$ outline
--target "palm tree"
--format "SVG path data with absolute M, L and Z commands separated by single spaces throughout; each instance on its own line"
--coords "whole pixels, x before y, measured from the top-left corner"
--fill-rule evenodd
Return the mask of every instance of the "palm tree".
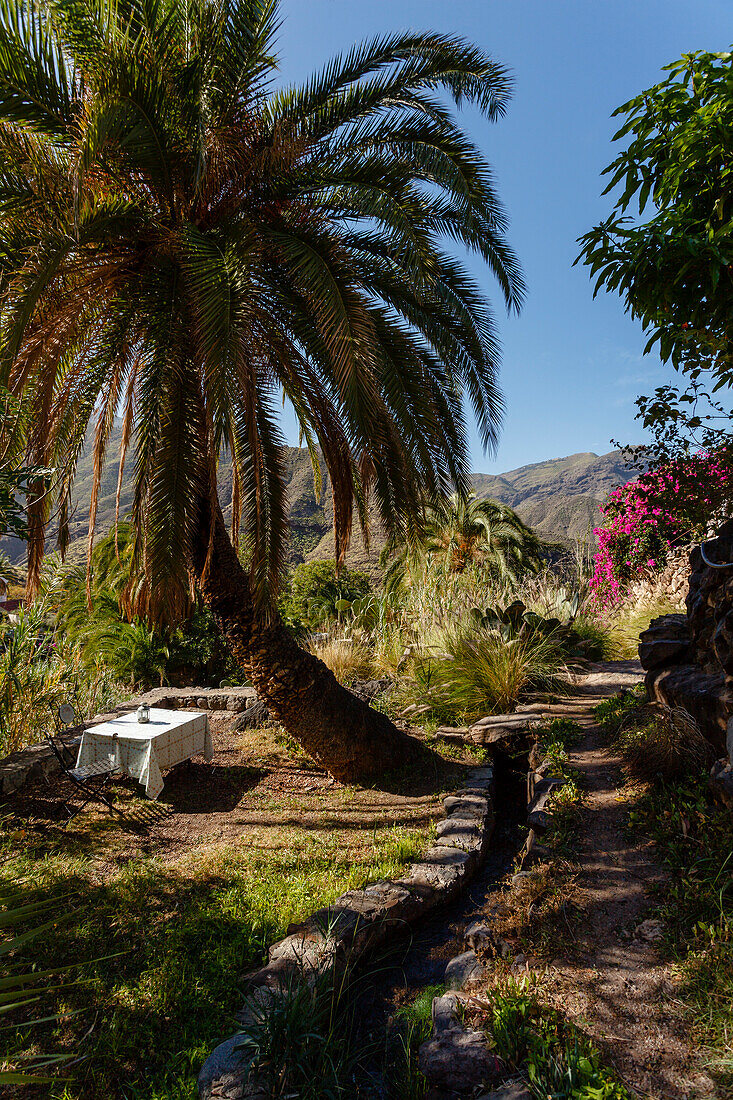
M 392 553 L 396 555 L 386 575 L 386 585 L 392 589 L 402 586 L 407 578 L 422 575 L 429 560 L 435 561 L 448 573 L 461 574 L 470 566 L 480 566 L 500 581 L 515 583 L 523 573 L 538 571 L 541 567 L 546 546 L 509 506 L 490 499 L 479 499 L 472 493 L 466 496 L 457 494 L 435 501 L 426 508 L 424 527 L 416 540 L 393 538 L 386 544 L 382 558 L 385 563 Z
M 336 555 L 342 561 L 356 510 L 364 525 L 370 498 L 390 532 L 413 530 L 424 496 L 467 490 L 469 473 L 464 398 L 471 404 L 485 446 L 494 444 L 503 406 L 496 380 L 498 349 L 490 305 L 448 246 L 452 240 L 484 257 L 509 308 L 519 308 L 524 288 L 516 259 L 505 241 L 505 221 L 485 159 L 456 123 L 450 104 L 473 103 L 490 121 L 504 115 L 511 89 L 506 71 L 470 43 L 432 33 L 380 36 L 339 56 L 302 87 L 276 88 L 278 0 L 2 0 L 0 10 L 0 383 L 24 400 L 14 444 L 33 466 L 56 470 L 54 513 L 47 493 L 30 502 L 29 583 L 36 583 L 52 513 L 65 548 L 75 465 L 91 420 L 95 472 L 88 531 L 91 548 L 102 474 L 115 417 L 123 416 L 119 474 L 134 452 L 133 520 L 139 604 L 154 620 L 177 618 L 196 585 L 269 708 L 336 777 L 352 779 L 393 768 L 411 756 L 414 743 L 341 687 L 324 665 L 293 642 L 272 607 L 288 541 L 284 454 L 276 404 L 288 398 L 319 479 L 322 460 L 333 486 Z M 225 449 L 233 460 L 232 523 L 228 531 L 217 495 L 217 461 Z M 241 529 L 248 567 L 237 557 Z

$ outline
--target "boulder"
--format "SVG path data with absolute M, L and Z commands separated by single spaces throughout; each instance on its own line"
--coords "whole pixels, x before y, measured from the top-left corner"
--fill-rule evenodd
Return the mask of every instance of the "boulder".
M 248 1059 L 241 1050 L 241 1036 L 235 1035 L 220 1044 L 208 1057 L 198 1077 L 198 1093 L 201 1100 L 265 1100 L 269 1093 L 260 1085 L 249 1085 Z
M 472 982 L 481 980 L 486 974 L 486 968 L 478 959 L 474 951 L 470 950 L 455 957 L 448 962 L 445 972 L 445 982 L 447 990 L 462 990 Z
M 492 1052 L 485 1036 L 481 1032 L 455 1027 L 431 1038 L 420 1047 L 418 1058 L 419 1068 L 432 1088 L 446 1092 L 451 1096 L 473 1096 L 478 1088 L 492 1084 L 499 1079 L 501 1064 Z
M 461 1026 L 459 1015 L 460 1002 L 455 993 L 448 993 L 433 999 L 431 1014 L 433 1025 L 433 1035 L 439 1035 L 450 1029 Z
M 241 713 L 234 723 L 234 728 L 240 730 L 251 728 L 255 728 L 263 724 L 269 717 L 269 712 L 266 705 L 263 701 L 259 700 Z

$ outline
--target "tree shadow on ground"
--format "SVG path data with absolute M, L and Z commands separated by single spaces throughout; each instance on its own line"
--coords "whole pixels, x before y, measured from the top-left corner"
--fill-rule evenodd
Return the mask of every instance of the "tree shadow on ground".
M 227 813 L 233 811 L 246 793 L 256 787 L 266 774 L 266 770 L 262 768 L 230 764 L 222 765 L 187 761 L 172 769 L 165 777 L 165 785 L 159 801 L 173 812 L 191 814 Z

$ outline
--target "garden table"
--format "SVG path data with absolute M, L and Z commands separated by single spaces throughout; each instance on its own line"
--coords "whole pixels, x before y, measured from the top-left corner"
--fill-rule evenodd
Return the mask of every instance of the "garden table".
M 206 713 L 151 708 L 149 722 L 139 723 L 135 712 L 125 714 L 86 730 L 82 737 L 76 766 L 110 760 L 123 772 L 136 779 L 144 786 L 147 797 L 156 800 L 164 786 L 162 771 L 201 753 L 208 762 L 213 758 L 213 747 Z

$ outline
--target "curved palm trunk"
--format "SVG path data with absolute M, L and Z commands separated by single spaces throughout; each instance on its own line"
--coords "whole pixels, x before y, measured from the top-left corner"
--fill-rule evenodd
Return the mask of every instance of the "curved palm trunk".
M 200 590 L 239 664 L 248 672 L 258 693 L 272 713 L 301 744 L 328 772 L 340 781 L 362 780 L 392 771 L 419 757 L 423 746 L 396 728 L 386 716 L 376 711 L 342 686 L 324 663 L 297 645 L 276 614 L 267 622 L 255 611 L 248 577 L 232 545 L 218 504 L 211 519 L 214 526 L 212 554 L 207 566 L 208 522 L 205 518 L 193 568 Z

